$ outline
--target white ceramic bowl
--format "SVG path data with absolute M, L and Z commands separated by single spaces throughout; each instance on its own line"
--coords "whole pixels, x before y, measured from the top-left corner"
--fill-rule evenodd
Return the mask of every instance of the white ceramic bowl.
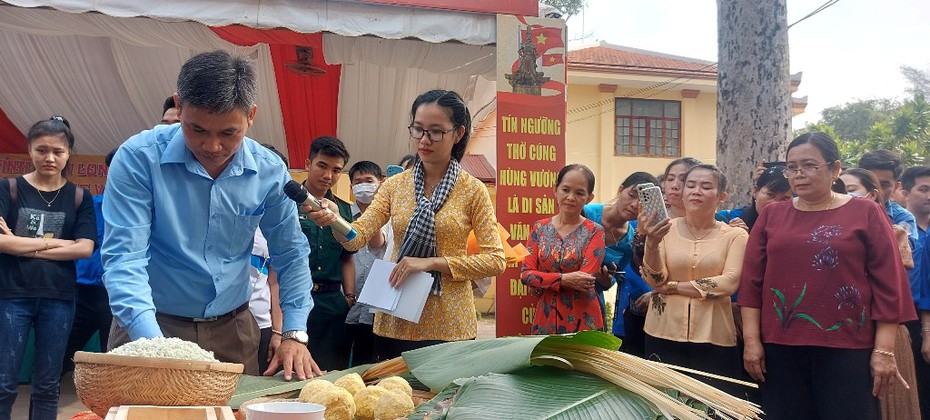
M 321 405 L 309 403 L 299 402 L 270 402 L 254 404 L 247 406 L 246 420 L 324 420 L 325 407 Z

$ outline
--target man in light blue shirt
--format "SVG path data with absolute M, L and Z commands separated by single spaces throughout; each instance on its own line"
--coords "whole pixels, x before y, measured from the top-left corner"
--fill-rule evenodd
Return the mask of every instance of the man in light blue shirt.
M 901 157 L 899 153 L 883 149 L 878 149 L 864 154 L 859 161 L 859 167 L 873 172 L 879 180 L 881 190 L 885 203 L 886 211 L 894 224 L 904 227 L 908 232 L 909 243 L 913 251 L 918 240 L 917 226 L 914 216 L 906 209 L 891 199 L 896 191 L 901 188 L 900 178 L 904 169 Z
M 251 62 L 219 50 L 194 56 L 182 66 L 178 79 L 178 92 L 174 96 L 180 116 L 181 124 L 157 126 L 130 138 L 119 148 L 108 176 L 103 212 L 106 225 L 102 254 L 104 277 L 115 319 L 110 334 L 110 348 L 141 338 L 171 336 L 198 343 L 201 347 L 214 352 L 218 360 L 245 364 L 247 374 L 258 374 L 257 358 L 259 330 L 247 307 L 252 286 L 249 280 L 250 253 L 256 228 L 262 229 L 278 274 L 283 315 L 283 341 L 266 373 L 270 374 L 283 364 L 285 380 L 295 373 L 300 380 L 320 373 L 307 348 L 306 320 L 312 307 L 308 244 L 298 225 L 297 206 L 283 194 L 283 186 L 291 179 L 281 158 L 245 135 L 256 114 L 255 72 Z

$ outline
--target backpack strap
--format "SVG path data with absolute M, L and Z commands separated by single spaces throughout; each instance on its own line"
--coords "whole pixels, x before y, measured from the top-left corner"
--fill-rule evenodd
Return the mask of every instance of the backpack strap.
M 7 178 L 9 186 L 11 207 L 12 209 L 12 205 L 17 202 L 18 194 L 17 182 L 15 178 Z M 83 202 L 84 193 L 84 188 L 81 187 L 75 184 L 75 189 L 74 206 L 75 210 L 79 209 Z
M 17 183 L 15 178 L 7 178 L 7 179 L 9 186 L 9 190 L 11 199 L 11 203 L 15 203 L 17 200 L 17 191 L 18 193 Z
M 75 191 L 74 206 L 75 210 L 79 209 L 83 201 L 84 193 L 83 195 L 84 189 L 84 188 L 76 184 L 75 185 Z

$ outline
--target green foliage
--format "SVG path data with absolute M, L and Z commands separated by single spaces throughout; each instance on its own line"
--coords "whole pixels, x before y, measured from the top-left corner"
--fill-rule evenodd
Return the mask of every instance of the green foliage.
M 552 6 L 558 9 L 564 13 L 566 19 L 571 16 L 578 14 L 586 5 L 586 0 L 542 0 L 541 2 L 550 6 Z
M 822 119 L 820 123 L 835 127 L 835 134 L 843 140 L 863 142 L 868 138 L 869 131 L 875 123 L 884 121 L 891 117 L 894 111 L 900 104 L 891 99 L 872 99 L 848 103 L 841 105 L 825 108 L 822 112 Z
M 826 109 L 822 120 L 795 131 L 795 136 L 811 131 L 821 131 L 827 133 L 837 141 L 840 150 L 843 167 L 857 167 L 859 159 L 864 153 L 879 149 L 893 150 L 901 154 L 904 165 L 909 166 L 927 164 L 930 157 L 930 104 L 923 93 L 916 93 L 913 97 L 899 103 L 889 100 L 869 100 Z M 894 104 L 894 108 L 886 109 L 890 104 Z M 868 125 L 866 130 L 864 122 Z

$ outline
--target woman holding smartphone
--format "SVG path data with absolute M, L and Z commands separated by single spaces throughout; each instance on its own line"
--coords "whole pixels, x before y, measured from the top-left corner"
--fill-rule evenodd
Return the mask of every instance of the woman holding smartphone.
M 714 165 L 696 165 L 683 176 L 684 184 L 682 194 L 685 216 L 661 221 L 655 229 L 650 220 L 646 224 L 645 255 L 642 268 L 643 277 L 654 289 L 646 318 L 645 328 L 646 336 L 645 347 L 647 358 L 731 377 L 737 377 L 741 374 L 736 339 L 737 333 L 729 298 L 738 288 L 748 233 L 744 229 L 717 222 L 714 217 L 718 205 L 726 199 L 727 177 Z M 711 380 L 698 376 L 697 378 L 736 395 L 737 390 L 720 381 Z

